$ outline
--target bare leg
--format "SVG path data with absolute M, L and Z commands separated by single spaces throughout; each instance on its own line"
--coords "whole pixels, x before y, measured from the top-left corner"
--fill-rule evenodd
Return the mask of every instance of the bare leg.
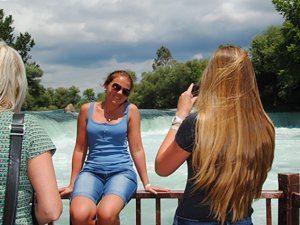
M 95 225 L 96 211 L 96 206 L 94 202 L 90 199 L 86 197 L 81 196 L 77 196 L 72 199 L 70 209 L 70 215 L 72 223 L 72 225 Z
M 119 214 L 123 208 L 125 204 L 123 200 L 119 196 L 112 194 L 103 197 L 103 198 L 98 206 L 97 211 L 97 225 L 120 225 Z

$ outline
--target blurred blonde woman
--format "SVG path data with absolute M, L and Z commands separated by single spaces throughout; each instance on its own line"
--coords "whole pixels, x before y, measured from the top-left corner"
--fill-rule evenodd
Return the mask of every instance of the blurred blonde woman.
M 260 98 L 253 67 L 246 51 L 238 47 L 229 46 L 217 49 L 210 61 L 202 76 L 199 95 L 195 97 L 192 96 L 193 83 L 179 98 L 176 115 L 171 128 L 159 149 L 155 162 L 156 172 L 161 176 L 169 176 L 186 161 L 188 166 L 188 177 L 183 198 L 176 211 L 173 225 L 217 225 L 222 224 L 248 225 L 252 224 L 251 216 L 253 212 L 252 205 L 253 200 L 260 197 L 263 184 L 272 165 L 274 154 L 274 145 L 275 133 L 273 125 L 263 108 Z M 189 114 L 194 105 L 197 111 Z
M 43 128 L 41 128 L 35 118 L 31 115 L 26 114 L 24 120 L 25 132 L 23 138 L 23 143 L 21 152 L 20 183 L 18 193 L 18 201 L 16 215 L 16 220 L 15 224 L 33 224 L 31 213 L 31 208 L 30 203 L 33 193 L 32 186 L 36 193 L 36 198 L 37 202 L 35 210 L 37 219 L 40 224 L 45 224 L 57 220 L 61 214 L 62 210 L 62 204 L 58 190 L 52 159 L 55 150 L 55 146 Z M 10 132 L 9 128 L 11 124 L 14 112 L 19 112 L 26 96 L 27 88 L 27 82 L 24 64 L 21 57 L 17 51 L 10 47 L 4 42 L 0 40 L 0 137 L 1 141 L 0 152 L 0 210 L 0 222 L 2 225 L 6 183 L 6 178 L 8 169 L 10 138 Z

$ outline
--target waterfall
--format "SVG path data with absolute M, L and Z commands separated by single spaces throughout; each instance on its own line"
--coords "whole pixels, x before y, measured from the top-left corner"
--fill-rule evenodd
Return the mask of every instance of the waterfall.
M 300 172 L 300 153 L 299 149 L 300 143 L 300 112 L 287 112 L 285 113 L 268 113 L 275 125 L 276 136 L 275 143 L 275 157 L 272 169 L 269 174 L 263 188 L 265 190 L 276 190 L 278 187 L 277 174 L 287 172 Z M 186 164 L 182 165 L 175 173 L 168 177 L 164 178 L 159 177 L 154 171 L 154 162 L 156 153 L 170 126 L 171 120 L 175 113 L 175 110 L 140 110 L 141 114 L 141 128 L 142 136 L 147 162 L 148 175 L 152 184 L 173 189 L 184 189 L 186 178 Z M 71 160 L 75 143 L 77 128 L 77 122 L 78 112 L 72 113 L 64 113 L 61 109 L 56 111 L 38 112 L 27 112 L 36 116 L 40 124 L 46 129 L 56 146 L 57 150 L 53 158 L 59 187 L 68 185 L 71 171 Z M 166 200 L 162 207 L 162 225 L 168 225 L 172 223 L 173 217 L 177 204 L 177 200 Z M 143 225 L 151 225 L 155 224 L 155 207 L 154 202 L 147 202 L 142 208 Z M 265 202 L 263 200 L 254 202 L 254 209 L 253 220 L 254 224 L 265 224 Z M 135 205 L 132 200 L 124 209 L 121 214 L 122 225 L 130 225 L 134 224 L 135 218 Z M 68 201 L 64 201 L 64 212 L 57 224 L 64 225 L 69 224 L 68 205 Z M 273 222 L 275 225 L 277 220 L 277 205 L 272 206 Z M 140 180 L 138 189 L 143 188 Z

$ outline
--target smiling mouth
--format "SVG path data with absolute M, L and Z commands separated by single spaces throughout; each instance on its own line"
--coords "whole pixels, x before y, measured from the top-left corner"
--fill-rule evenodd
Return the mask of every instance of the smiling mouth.
M 114 95 L 113 94 L 113 99 L 117 100 L 121 100 L 122 98 L 122 96 Z

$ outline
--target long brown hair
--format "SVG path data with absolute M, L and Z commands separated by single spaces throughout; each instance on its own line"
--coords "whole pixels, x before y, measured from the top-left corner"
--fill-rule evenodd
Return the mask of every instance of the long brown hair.
M 103 86 L 105 87 L 109 85 L 116 77 L 122 76 L 128 79 L 130 83 L 130 90 L 132 91 L 134 87 L 134 82 L 132 77 L 129 72 L 128 72 L 124 70 L 116 70 L 112 72 L 107 76 L 107 77 L 105 81 Z
M 211 206 L 211 211 L 215 218 L 223 224 L 228 213 L 232 213 L 233 221 L 246 217 L 254 199 L 260 197 L 262 186 L 272 165 L 274 154 L 274 146 L 275 132 L 273 124 L 265 112 L 262 105 L 260 98 L 253 67 L 251 62 L 245 50 L 238 47 L 229 46 L 218 49 L 213 56 L 203 74 L 201 81 L 200 92 L 195 106 L 198 111 L 196 129 L 196 139 L 195 148 L 192 157 L 192 164 L 196 174 L 193 178 L 195 182 L 194 191 L 204 188 L 209 193 L 203 201 Z

